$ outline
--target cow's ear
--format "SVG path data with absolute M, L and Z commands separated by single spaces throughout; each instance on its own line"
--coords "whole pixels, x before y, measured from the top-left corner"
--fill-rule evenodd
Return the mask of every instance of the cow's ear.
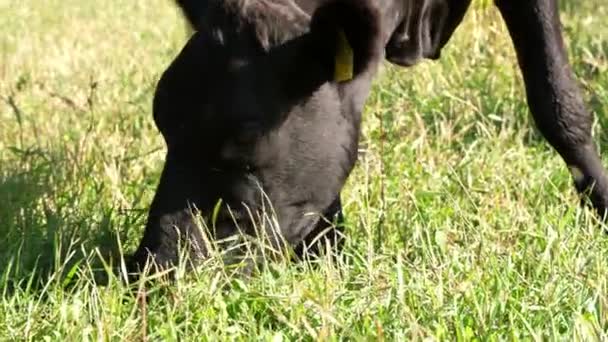
M 268 64 L 266 70 L 272 70 L 278 77 L 279 88 L 288 101 L 295 100 L 310 94 L 329 81 L 344 82 L 352 79 L 376 66 L 382 58 L 382 36 L 379 11 L 372 2 L 377 0 L 325 0 L 323 5 L 316 9 L 312 16 L 308 33 L 286 42 L 271 49 L 266 60 Z
M 204 12 L 205 7 L 207 4 L 207 0 L 176 0 L 177 5 L 180 7 L 183 13 L 190 25 L 194 30 L 198 30 L 200 26 L 200 22 Z
M 379 11 L 371 0 L 330 0 L 320 7 L 314 12 L 311 22 L 311 35 L 316 36 L 319 43 L 318 49 L 323 49 L 322 54 L 332 72 L 333 80 L 339 82 L 348 81 L 369 68 L 374 61 L 378 61 L 382 50 L 381 45 L 381 24 Z

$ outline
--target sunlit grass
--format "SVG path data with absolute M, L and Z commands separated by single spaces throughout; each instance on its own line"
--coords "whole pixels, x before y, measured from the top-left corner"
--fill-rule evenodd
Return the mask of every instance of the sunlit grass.
M 164 157 L 164 144 L 152 121 L 151 100 L 156 80 L 187 39 L 186 25 L 167 0 L 49 0 L 44 2 L 0 0 L 0 199 L 0 340 L 183 340 L 254 339 L 357 340 L 462 339 L 605 339 L 608 326 L 608 241 L 591 211 L 580 208 L 565 166 L 533 128 L 510 40 L 495 10 L 479 0 L 438 62 L 426 62 L 410 70 L 383 66 L 366 109 L 360 160 L 344 192 L 348 238 L 342 258 L 322 260 L 319 266 L 277 261 L 247 280 L 228 273 L 214 257 L 198 272 L 182 275 L 173 285 L 159 281 L 152 287 L 129 289 L 108 270 L 121 267 L 117 254 L 132 252 L 139 240 Z M 597 118 L 594 130 L 601 150 L 605 152 L 608 92 L 608 5 L 599 0 L 564 3 L 563 19 L 570 56 L 587 101 Z

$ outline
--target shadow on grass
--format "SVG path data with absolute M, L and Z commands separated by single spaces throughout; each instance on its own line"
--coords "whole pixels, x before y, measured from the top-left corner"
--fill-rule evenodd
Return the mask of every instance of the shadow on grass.
M 117 227 L 134 226 L 143 214 L 135 211 L 125 214 L 117 213 L 110 203 L 104 203 L 97 194 L 103 189 L 103 183 L 96 184 L 90 177 L 90 170 L 71 162 L 64 156 L 57 158 L 38 150 L 24 150 L 12 149 L 14 162 L 5 162 L 0 168 L 0 293 L 11 293 L 13 289 L 26 286 L 31 289 L 39 289 L 52 279 L 67 284 L 79 273 L 74 271 L 79 265 L 90 264 L 94 273 L 94 279 L 103 285 L 107 277 L 101 259 L 114 265 L 118 264 L 122 255 L 119 240 L 121 233 Z

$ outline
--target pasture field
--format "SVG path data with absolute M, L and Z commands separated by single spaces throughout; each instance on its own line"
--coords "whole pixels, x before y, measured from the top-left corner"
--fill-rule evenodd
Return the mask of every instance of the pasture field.
M 101 340 L 272 340 L 540 340 L 608 340 L 608 237 L 591 210 L 580 207 L 564 163 L 533 128 L 510 40 L 496 10 L 477 3 L 437 62 L 426 62 L 409 70 L 383 65 L 366 108 L 360 160 L 344 192 L 348 241 L 339 260 L 321 259 L 318 266 L 277 261 L 269 264 L 249 280 L 232 276 L 215 257 L 194 274 L 181 274 L 175 283 L 158 282 L 142 291 L 129 290 L 118 278 L 103 271 L 121 265 L 115 256 L 135 250 L 164 160 L 164 142 L 152 123 L 151 100 L 157 78 L 187 40 L 187 26 L 169 0 L 0 0 L 0 305 L 0 340 L 64 341 Z M 589 107 L 596 115 L 594 134 L 608 164 L 608 4 L 605 0 L 568 1 L 561 4 L 569 54 Z

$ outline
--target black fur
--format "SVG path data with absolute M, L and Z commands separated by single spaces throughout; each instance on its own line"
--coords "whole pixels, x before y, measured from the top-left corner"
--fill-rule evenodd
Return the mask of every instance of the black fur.
M 199 26 L 201 22 L 201 18 L 204 12 L 205 7 L 207 3 L 207 0 L 176 0 L 176 2 L 181 8 L 188 21 L 193 28 L 195 28 Z
M 189 207 L 196 207 L 206 220 L 220 197 L 236 212 L 237 219 L 246 233 L 253 233 L 246 219 L 243 203 L 256 212 L 267 204 L 259 195 L 259 186 L 266 192 L 275 209 L 282 237 L 291 246 L 313 242 L 328 226 L 330 239 L 337 247 L 341 244 L 338 229 L 322 220 L 319 215 L 341 219 L 340 191 L 356 160 L 361 111 L 381 56 L 400 66 L 412 66 L 423 58 L 437 59 L 463 17 L 472 0 L 177 0 L 189 22 L 197 31 L 160 80 L 154 102 L 154 118 L 167 143 L 168 149 L 166 164 L 151 208 L 144 236 L 134 260 L 141 265 L 149 255 L 162 265 L 175 262 L 178 242 L 183 239 L 193 242 L 191 257 L 205 256 L 202 239 L 191 218 Z M 576 187 L 582 193 L 588 193 L 593 205 L 603 217 L 608 209 L 608 179 L 591 137 L 592 116 L 585 107 L 566 54 L 556 0 L 495 0 L 510 33 L 525 82 L 529 106 L 539 129 L 572 170 Z M 343 30 L 355 52 L 355 79 L 344 84 L 331 81 L 338 30 Z M 237 230 L 223 209 L 213 234 L 218 238 L 234 234 Z
M 192 23 L 197 31 L 160 79 L 154 99 L 154 119 L 167 144 L 167 157 L 157 192 L 151 206 L 144 236 L 133 258 L 134 267 L 142 266 L 149 257 L 161 267 L 176 263 L 178 246 L 189 245 L 189 255 L 194 261 L 208 254 L 205 239 L 191 214 L 200 213 L 213 238 L 222 239 L 241 232 L 251 235 L 259 234 L 259 226 L 266 224 L 263 230 L 273 247 L 294 246 L 300 254 L 323 232 L 333 245 L 340 246 L 341 190 L 356 161 L 361 111 L 382 52 L 382 36 L 379 11 L 370 0 L 333 0 L 318 8 L 310 16 L 288 0 L 210 0 L 201 15 L 188 14 L 187 18 L 202 18 Z M 346 82 L 334 82 L 333 77 L 339 30 L 344 30 L 355 55 L 354 79 Z M 216 222 L 212 222 L 212 214 L 219 199 L 223 201 Z M 279 236 L 275 236 L 269 221 L 276 220 L 280 228 Z M 265 210 L 271 218 L 258 217 Z
M 336 38 L 339 30 L 344 30 L 346 36 L 353 49 L 355 58 L 354 65 L 355 74 L 365 70 L 369 67 L 368 62 L 375 61 L 379 58 L 381 46 L 380 42 L 377 38 L 381 36 L 381 30 L 378 10 L 371 2 L 365 1 L 339 0 L 325 5 L 315 11 L 311 25 L 311 32 L 322 37 L 330 37 L 327 48 L 328 51 L 334 51 Z

